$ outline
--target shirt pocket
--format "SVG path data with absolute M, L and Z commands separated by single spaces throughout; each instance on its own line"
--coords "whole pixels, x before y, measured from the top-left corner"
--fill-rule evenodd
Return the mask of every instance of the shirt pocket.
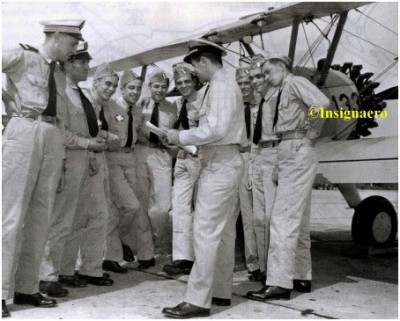
M 285 96 L 283 97 L 281 97 L 280 102 L 278 107 L 280 110 L 289 108 L 290 102 L 290 101 L 289 97 Z
M 29 73 L 28 72 L 25 76 L 28 80 L 31 85 L 34 86 L 43 88 L 47 88 L 48 86 L 48 80 L 44 79 L 37 75 Z

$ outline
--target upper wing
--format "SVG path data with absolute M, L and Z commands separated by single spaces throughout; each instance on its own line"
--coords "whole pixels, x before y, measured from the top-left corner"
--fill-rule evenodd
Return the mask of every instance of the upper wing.
M 274 10 L 258 13 L 240 18 L 239 21 L 213 29 L 204 34 L 193 35 L 189 38 L 180 39 L 174 43 L 152 49 L 117 60 L 110 62 L 112 68 L 116 71 L 121 71 L 146 65 L 184 55 L 188 50 L 188 41 L 197 38 L 206 38 L 213 34 L 213 41 L 224 44 L 234 42 L 239 40 L 246 36 L 252 36 L 260 34 L 260 32 L 265 33 L 291 26 L 295 18 L 306 21 L 353 9 L 371 3 L 369 2 L 303 2 L 301 3 L 292 3 Z M 259 27 L 256 22 L 262 20 L 264 21 L 263 26 Z

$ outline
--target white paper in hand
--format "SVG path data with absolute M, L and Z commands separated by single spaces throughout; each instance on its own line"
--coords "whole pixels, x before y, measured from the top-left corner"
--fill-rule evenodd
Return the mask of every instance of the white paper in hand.
M 148 121 L 145 124 L 148 129 L 153 133 L 159 136 L 160 137 L 165 137 L 167 136 L 167 132 L 166 131 L 161 129 Z M 182 148 L 184 150 L 189 153 L 193 155 L 197 155 L 198 149 L 197 147 L 193 145 L 181 146 L 179 145 L 178 147 Z

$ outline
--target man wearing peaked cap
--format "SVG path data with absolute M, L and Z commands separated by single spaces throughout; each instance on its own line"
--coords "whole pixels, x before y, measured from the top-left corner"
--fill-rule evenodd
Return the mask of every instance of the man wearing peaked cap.
M 76 19 L 74 20 L 59 20 L 43 21 L 39 22 L 44 26 L 44 30 L 43 30 L 45 34 L 57 33 L 63 33 L 75 38 L 81 41 L 85 41 L 84 40 L 81 33 L 81 29 L 83 28 L 85 21 L 83 20 Z
M 272 129 L 281 141 L 275 149 L 277 156 L 275 173 L 278 183 L 274 197 L 270 199 L 271 205 L 269 235 L 270 241 L 267 249 L 268 257 L 267 279 L 264 287 L 258 291 L 252 291 L 247 294 L 248 298 L 260 301 L 282 298 L 289 299 L 292 289 L 301 292 L 310 292 L 312 275 L 310 245 L 310 211 L 312 186 L 317 170 L 318 161 L 313 146 L 315 139 L 319 134 L 325 120 L 309 118 L 307 112 L 309 108 L 321 109 L 329 105 L 329 100 L 318 88 L 304 77 L 294 76 L 290 71 L 290 59 L 284 56 L 276 55 L 271 55 L 263 65 L 263 69 L 271 84 L 279 91 L 273 116 Z
M 170 275 L 185 274 L 189 274 L 193 264 L 194 259 L 193 240 L 193 219 L 194 211 L 192 207 L 195 189 L 199 176 L 201 164 L 196 155 L 192 155 L 182 150 L 177 153 L 177 160 L 174 169 L 174 181 L 172 201 L 173 231 L 173 250 L 172 263 L 164 266 L 163 271 Z M 198 80 L 194 72 L 193 66 L 186 63 L 179 63 L 173 66 L 173 70 L 175 85 L 182 96 L 174 102 L 179 113 L 178 121 L 173 128 L 183 130 L 197 127 L 199 116 L 199 109 L 203 92 L 196 92 L 196 87 Z
M 143 209 L 148 213 L 152 228 L 154 240 L 155 252 L 159 254 L 163 254 L 170 253 L 171 242 L 168 231 L 169 213 L 171 206 L 172 176 L 172 159 L 170 147 L 163 142 L 157 135 L 150 133 L 144 122 L 149 121 L 154 125 L 166 130 L 173 127 L 177 119 L 177 113 L 176 106 L 166 99 L 170 81 L 165 71 L 161 70 L 157 70 L 149 75 L 148 85 L 150 90 L 151 97 L 147 97 L 141 100 L 139 104 L 141 110 L 142 122 L 139 132 L 137 144 L 135 150 L 137 165 L 137 171 L 139 184 L 137 184 L 137 195 L 141 204 Z M 141 260 L 139 268 L 144 269 L 154 265 L 154 259 L 150 260 Z
M 243 173 L 243 162 L 239 152 L 239 146 L 245 143 L 246 137 L 242 95 L 235 79 L 227 74 L 223 67 L 221 58 L 225 50 L 218 45 L 207 43 L 205 47 L 204 43 L 189 47 L 189 52 L 185 59 L 193 65 L 196 74 L 202 83 L 209 82 L 201 101 L 201 112 L 198 127 L 180 131 L 168 130 L 168 141 L 173 144 L 180 145 L 194 145 L 199 146 L 199 154 L 202 164 L 198 185 L 193 226 L 194 250 L 195 261 L 191 271 L 183 302 L 174 307 L 166 307 L 161 311 L 167 316 L 175 318 L 187 318 L 205 316 L 209 316 L 212 303 L 218 305 L 230 305 L 231 292 L 234 263 L 234 253 L 236 233 L 236 223 L 235 208 L 239 190 L 239 186 Z
M 89 91 L 81 94 L 82 108 L 92 105 L 91 119 L 95 117 L 94 121 L 98 124 L 97 131 L 86 132 L 93 126 L 86 125 L 85 137 L 91 136 L 100 146 L 93 150 L 89 150 L 85 163 L 88 176 L 86 176 L 87 191 L 84 196 L 82 205 L 86 210 L 77 211 L 73 223 L 71 231 L 66 241 L 60 271 L 60 281 L 71 284 L 69 281 L 74 274 L 78 253 L 81 253 L 81 265 L 79 269 L 79 279 L 98 286 L 109 286 L 113 284 L 113 279 L 103 276 L 102 265 L 109 212 L 110 197 L 108 168 L 104 150 L 118 150 L 120 144 L 118 136 L 109 131 L 110 116 L 108 112 L 112 107 L 111 97 L 116 91 L 119 79 L 117 75 L 108 64 L 103 64 L 97 67 L 92 86 Z
M 129 261 L 133 258 L 124 257 L 124 248 L 136 248 L 138 261 L 151 261 L 154 257 L 153 237 L 150 222 L 146 212 L 141 206 L 137 196 L 136 186 L 140 184 L 136 177 L 136 161 L 135 150 L 138 130 L 141 120 L 141 110 L 137 104 L 141 94 L 143 81 L 137 74 L 130 70 L 125 70 L 121 77 L 120 84 L 121 96 L 115 99 L 107 112 L 109 119 L 109 130 L 117 135 L 120 143 L 118 150 L 105 152 L 109 170 L 111 199 L 110 208 L 110 213 L 107 226 L 106 246 L 102 266 L 104 270 L 119 273 L 124 273 L 128 270 L 118 265 L 122 260 Z
M 256 243 L 255 228 L 253 222 L 254 218 L 253 211 L 253 204 L 251 187 L 251 180 L 248 176 L 248 170 L 254 161 L 251 156 L 250 152 L 252 139 L 252 133 L 254 126 L 254 122 L 257 111 L 258 102 L 251 83 L 249 67 L 241 67 L 236 70 L 236 80 L 241 90 L 244 103 L 244 111 L 247 141 L 245 145 L 241 147 L 240 154 L 243 160 L 245 166 L 244 170 L 244 174 L 241 181 L 239 189 L 239 199 L 236 207 L 237 215 L 241 214 L 243 224 L 245 253 L 245 261 L 247 269 L 250 274 L 249 278 L 254 281 L 261 281 L 262 274 L 260 270 Z
M 62 263 L 67 238 L 72 231 L 73 223 L 85 209 L 84 205 L 90 191 L 88 190 L 89 184 L 81 184 L 90 180 L 88 172 L 90 154 L 94 151 L 101 151 L 106 148 L 105 139 L 97 137 L 98 129 L 97 120 L 92 106 L 88 100 L 84 98 L 78 83 L 86 80 L 89 70 L 89 61 L 92 59 L 88 51 L 88 46 L 85 41 L 78 45 L 76 53 L 64 64 L 67 80 L 66 92 L 67 100 L 66 108 L 59 111 L 59 118 L 65 130 L 65 135 L 67 150 L 67 156 L 66 165 L 69 170 L 66 173 L 66 184 L 68 188 L 57 194 L 50 228 L 50 232 L 40 270 L 40 290 L 50 296 L 61 297 L 68 294 L 68 290 L 62 288 L 59 282 L 75 287 L 85 286 L 87 282 L 79 279 L 72 275 L 60 275 L 60 270 Z
M 226 55 L 227 53 L 225 49 L 221 46 L 215 43 L 208 41 L 204 39 L 195 39 L 197 40 L 189 41 L 189 51 L 184 58 L 184 62 L 189 63 L 191 63 L 191 59 L 194 57 L 199 55 L 203 53 L 210 53 L 214 55 L 217 59 L 221 61 L 221 57 Z
M 7 188 L 3 189 L 3 245 L 3 269 L 3 289 L 2 296 L 3 316 L 9 315 L 4 299 L 14 297 L 14 304 L 27 304 L 42 307 L 52 307 L 56 305 L 56 301 L 42 296 L 39 292 L 39 268 L 47 238 L 49 229 L 49 219 L 52 215 L 55 196 L 60 181 L 59 191 L 63 189 L 64 177 L 63 164 L 65 156 L 65 148 L 62 134 L 56 120 L 57 113 L 65 108 L 65 75 L 56 62 L 64 62 L 75 53 L 79 40 L 71 34 L 76 34 L 75 24 L 65 22 L 64 27 L 71 27 L 70 33 L 65 33 L 51 29 L 46 35 L 44 43 L 40 50 L 24 44 L 19 48 L 6 51 L 2 53 L 2 70 L 7 76 L 7 82 L 15 88 L 16 96 L 14 104 L 16 108 L 3 136 L 3 169 L 2 182 Z M 12 286 L 15 278 L 15 296 Z M 3 100 L 11 95 L 4 95 Z M 83 26 L 81 21 L 79 29 Z

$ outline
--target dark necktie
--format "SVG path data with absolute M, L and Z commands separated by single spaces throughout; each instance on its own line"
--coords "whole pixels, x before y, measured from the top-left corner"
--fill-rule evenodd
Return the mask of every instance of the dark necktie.
M 57 95 L 56 82 L 55 83 L 54 72 L 56 63 L 53 60 L 50 64 L 50 70 L 48 84 L 49 92 L 49 96 L 48 103 L 46 108 L 42 113 L 42 115 L 47 116 L 56 116 Z
M 189 123 L 187 109 L 187 104 L 188 100 L 186 99 L 185 99 L 182 106 L 179 117 L 174 127 L 174 129 L 180 129 L 178 128 L 182 125 L 183 128 L 185 129 L 189 129 Z
M 130 147 L 132 146 L 133 136 L 133 132 L 132 134 L 133 128 L 133 118 L 132 109 L 132 105 L 129 105 L 128 116 L 129 116 L 128 123 L 128 130 L 127 141 L 125 147 Z
M 250 102 L 245 102 L 245 107 L 244 112 L 247 135 L 247 138 L 250 138 L 251 132 L 251 119 L 250 106 Z
M 273 127 L 274 129 L 276 124 L 277 124 L 279 112 L 279 107 L 278 109 L 280 102 L 281 94 L 282 90 L 280 90 L 278 94 L 276 107 L 273 121 Z
M 210 84 L 208 83 L 203 96 L 201 106 L 203 106 L 204 101 L 209 90 L 210 86 Z
M 154 125 L 158 127 L 159 117 L 159 111 L 158 107 L 159 103 L 157 102 L 155 102 L 153 108 L 153 110 L 151 116 L 150 122 Z M 159 139 L 157 135 L 153 133 L 150 133 L 149 140 L 151 142 L 157 144 L 159 141 Z
M 96 137 L 99 131 L 97 119 L 94 109 L 91 103 L 88 99 L 83 93 L 81 89 L 78 86 L 78 90 L 82 104 L 86 117 L 90 135 L 93 137 Z
M 100 114 L 101 128 L 102 130 L 107 131 L 109 130 L 108 124 L 105 117 L 104 111 L 104 107 L 102 105 L 101 107 Z
M 253 143 L 256 144 L 260 141 L 262 133 L 262 110 L 263 104 L 265 101 L 265 99 L 263 97 L 260 102 L 258 111 L 256 121 L 253 138 Z

